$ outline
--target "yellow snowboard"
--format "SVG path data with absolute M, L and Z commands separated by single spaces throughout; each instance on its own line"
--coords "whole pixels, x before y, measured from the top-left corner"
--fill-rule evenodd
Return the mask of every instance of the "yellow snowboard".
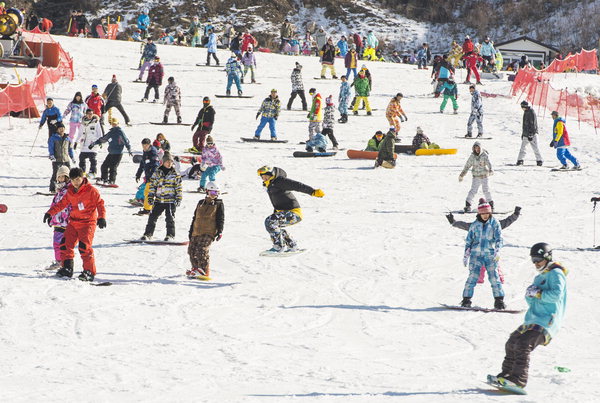
M 430 155 L 444 155 L 455 154 L 457 153 L 457 149 L 419 149 L 415 151 L 415 155 L 417 156 Z

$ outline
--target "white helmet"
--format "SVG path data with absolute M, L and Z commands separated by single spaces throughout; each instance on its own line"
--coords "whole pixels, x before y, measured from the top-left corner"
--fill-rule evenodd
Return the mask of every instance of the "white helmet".
M 218 186 L 215 182 L 210 181 L 206 186 L 206 191 L 215 191 L 220 192 L 220 190 Z

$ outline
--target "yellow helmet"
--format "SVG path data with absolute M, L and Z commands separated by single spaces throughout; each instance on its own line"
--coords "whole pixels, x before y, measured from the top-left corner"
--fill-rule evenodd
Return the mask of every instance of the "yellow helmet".
M 260 176 L 264 174 L 273 176 L 273 167 L 266 165 L 261 167 L 257 170 L 258 175 Z

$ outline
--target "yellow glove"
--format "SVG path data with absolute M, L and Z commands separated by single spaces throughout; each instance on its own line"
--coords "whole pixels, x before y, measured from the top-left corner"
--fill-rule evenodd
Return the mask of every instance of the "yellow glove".
M 325 193 L 320 189 L 316 189 L 316 190 L 312 192 L 312 196 L 321 198 L 324 197 Z

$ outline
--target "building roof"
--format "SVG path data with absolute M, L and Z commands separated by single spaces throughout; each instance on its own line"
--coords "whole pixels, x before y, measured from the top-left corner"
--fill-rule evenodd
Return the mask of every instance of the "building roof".
M 497 47 L 525 40 L 525 41 L 529 41 L 537 44 L 555 52 L 560 52 L 560 50 L 550 45 L 541 42 L 527 36 L 522 36 L 517 38 L 497 43 L 494 43 L 494 46 Z

